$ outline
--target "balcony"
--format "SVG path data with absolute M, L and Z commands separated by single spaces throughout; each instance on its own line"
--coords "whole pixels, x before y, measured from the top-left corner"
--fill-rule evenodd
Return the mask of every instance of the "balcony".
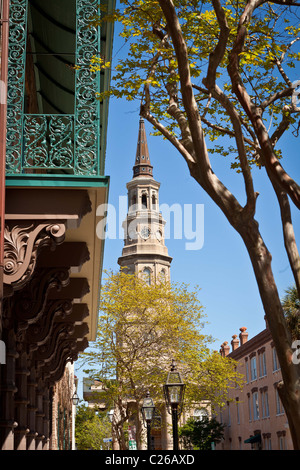
M 10 0 L 9 23 L 6 154 L 6 194 L 5 287 L 16 293 L 29 282 L 36 266 L 47 258 L 47 266 L 64 265 L 70 269 L 70 285 L 77 286 L 77 281 L 85 280 L 87 286 L 82 297 L 75 291 L 76 302 L 87 306 L 89 313 L 87 320 L 89 331 L 88 340 L 95 340 L 99 307 L 99 292 L 103 259 L 104 239 L 97 231 L 97 207 L 107 202 L 109 179 L 105 174 L 106 131 L 107 127 L 108 105 L 96 99 L 96 94 L 109 88 L 110 70 L 106 69 L 98 72 L 90 71 L 90 60 L 94 55 L 104 57 L 107 62 L 111 60 L 113 37 L 113 24 L 106 24 L 100 27 L 92 24 L 92 19 L 106 8 L 109 13 L 114 9 L 115 0 L 105 0 L 96 0 Z M 63 242 L 50 252 L 44 252 L 42 258 L 39 250 L 47 234 L 38 232 L 39 227 L 65 229 Z M 12 250 L 16 251 L 22 244 L 20 255 L 26 253 L 15 267 Z M 83 256 L 78 256 L 83 245 Z M 77 258 L 82 260 L 77 267 Z M 16 234 L 24 239 L 19 241 Z M 69 255 L 72 251 L 74 262 Z
M 111 56 L 113 25 L 93 26 L 91 22 L 94 16 L 100 13 L 99 0 L 10 0 L 10 10 L 9 62 L 8 67 L 6 180 L 7 186 L 77 186 L 81 184 L 87 186 L 107 185 L 107 179 L 104 175 L 107 119 L 107 103 L 101 103 L 96 98 L 96 93 L 109 89 L 110 70 L 91 72 L 90 61 L 93 55 L 104 57 L 109 60 Z M 107 0 L 100 5 L 112 10 L 114 2 Z

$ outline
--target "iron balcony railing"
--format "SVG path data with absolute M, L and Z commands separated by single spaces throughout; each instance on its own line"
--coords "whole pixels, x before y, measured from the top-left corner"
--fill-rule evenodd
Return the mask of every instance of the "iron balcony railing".
M 28 8 L 31 2 L 36 5 L 38 0 L 10 0 L 10 6 L 7 111 L 6 169 L 7 178 L 28 175 L 50 175 L 54 176 L 69 175 L 81 176 L 103 175 L 104 166 L 105 136 L 106 122 L 104 122 L 107 112 L 96 98 L 96 94 L 109 86 L 108 70 L 104 73 L 95 72 L 90 69 L 90 61 L 93 56 L 98 56 L 104 46 L 107 54 L 107 42 L 112 43 L 112 33 L 103 39 L 104 34 L 100 27 L 91 25 L 91 21 L 95 15 L 99 14 L 99 0 L 74 0 L 74 11 L 76 27 L 74 38 L 75 49 L 74 60 L 74 113 L 36 114 L 26 113 L 24 101 L 25 91 L 25 77 L 28 34 Z M 112 1 L 108 0 L 107 4 L 111 7 Z M 57 0 L 49 0 L 53 5 Z M 65 0 L 59 0 L 63 4 Z

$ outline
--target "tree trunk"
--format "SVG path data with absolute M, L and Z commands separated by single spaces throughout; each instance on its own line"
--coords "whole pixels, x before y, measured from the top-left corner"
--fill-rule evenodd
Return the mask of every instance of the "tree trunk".
M 300 299 L 300 262 L 299 253 L 296 242 L 295 235 L 293 227 L 291 211 L 288 195 L 281 189 L 277 182 L 273 179 L 271 174 L 269 174 L 270 181 L 271 181 L 277 197 L 280 209 L 282 223 L 284 242 L 285 247 L 289 261 L 290 265 L 294 278 L 299 297 Z
M 292 439 L 295 451 L 300 449 L 300 365 L 293 362 L 293 351 L 291 345 L 291 336 L 286 324 L 281 303 L 272 271 L 271 264 L 272 257 L 264 243 L 258 229 L 258 225 L 256 221 L 252 220 L 247 225 L 242 227 L 238 230 L 246 246 L 251 260 L 265 312 L 267 321 L 274 343 L 281 369 L 282 377 L 282 381 L 278 386 L 278 391 L 288 419 Z

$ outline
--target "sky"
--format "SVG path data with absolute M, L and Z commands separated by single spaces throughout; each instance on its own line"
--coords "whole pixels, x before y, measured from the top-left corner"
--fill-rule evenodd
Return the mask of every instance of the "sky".
M 201 287 L 199 298 L 204 308 L 206 324 L 203 333 L 214 337 L 213 349 L 219 350 L 222 343 L 226 341 L 230 344 L 233 335 L 238 335 L 241 327 L 246 327 L 250 339 L 265 328 L 264 312 L 249 257 L 240 236 L 236 233 L 220 210 L 192 177 L 183 158 L 170 143 L 157 136 L 151 136 L 152 126 L 145 121 L 150 159 L 153 166 L 153 176 L 161 185 L 159 195 L 160 204 L 189 206 L 195 216 L 197 204 L 204 208 L 204 222 L 200 229 L 204 237 L 203 245 L 197 250 L 186 249 L 187 239 L 174 239 L 174 229 L 170 229 L 170 239 L 166 240 L 169 254 L 173 259 L 171 265 L 171 281 Z M 113 98 L 110 102 L 109 109 L 105 174 L 110 177 L 109 202 L 119 214 L 119 197 L 127 197 L 126 183 L 131 180 L 136 151 L 139 122 L 139 102 Z M 272 266 L 280 297 L 284 296 L 286 289 L 294 283 L 284 247 L 282 233 L 279 208 L 275 194 L 263 170 L 255 169 L 253 173 L 255 190 L 259 192 L 256 215 L 262 236 L 272 256 Z M 244 188 L 241 176 L 230 169 L 230 162 L 226 157 L 211 155 L 211 163 L 214 171 L 233 193 L 241 203 L 245 202 Z M 300 174 L 299 157 L 299 140 L 290 134 L 282 143 L 284 168 L 298 183 Z M 123 246 L 122 234 L 118 230 L 115 239 L 106 239 L 105 244 L 103 270 L 119 271 L 117 260 L 121 255 Z M 299 242 L 300 225 L 299 212 L 291 205 L 296 238 Z M 115 66 L 120 53 L 120 40 L 116 34 L 115 40 L 112 66 Z M 300 78 L 299 68 L 295 73 Z M 126 53 L 123 47 L 121 54 Z

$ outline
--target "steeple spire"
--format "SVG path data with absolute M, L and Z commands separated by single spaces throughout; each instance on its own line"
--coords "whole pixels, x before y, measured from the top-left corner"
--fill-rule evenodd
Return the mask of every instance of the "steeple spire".
M 149 152 L 148 148 L 145 127 L 144 120 L 141 116 L 139 123 L 139 128 L 137 148 L 135 162 L 133 169 L 133 177 L 144 176 L 153 177 L 153 168 L 150 163 Z

